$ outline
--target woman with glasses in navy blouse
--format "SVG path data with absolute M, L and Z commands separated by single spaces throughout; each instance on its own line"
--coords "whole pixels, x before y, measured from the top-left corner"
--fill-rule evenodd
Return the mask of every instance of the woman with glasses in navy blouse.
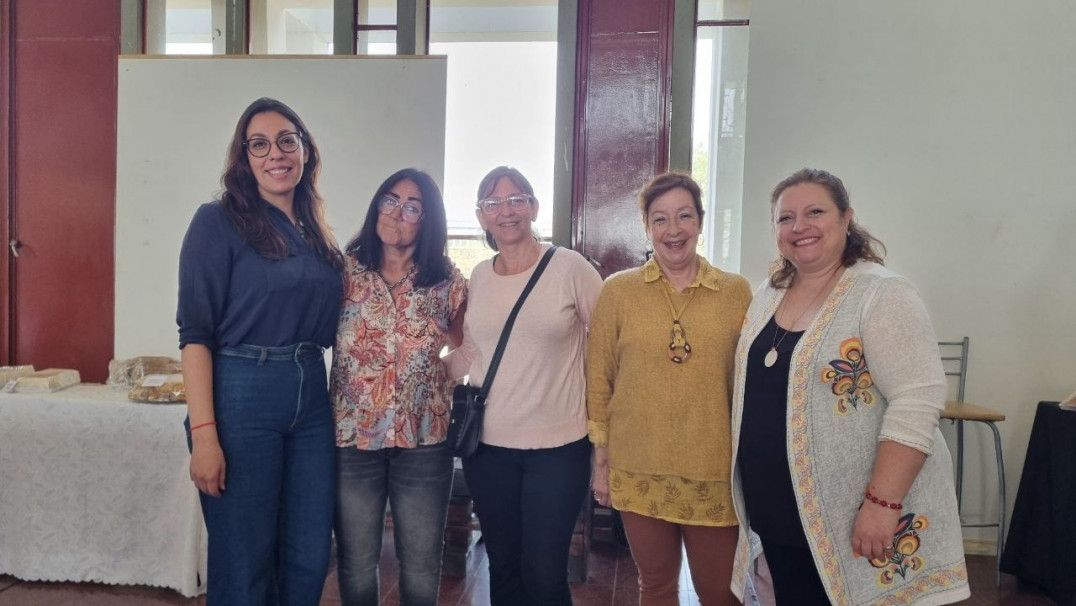
M 220 199 L 200 206 L 189 227 L 180 254 L 178 322 L 188 406 L 187 427 L 191 450 L 190 474 L 199 491 L 208 533 L 208 604 L 318 605 L 330 557 L 334 486 L 333 425 L 323 351 L 333 343 L 342 295 L 342 259 L 324 216 L 324 206 L 316 185 L 321 161 L 316 143 L 295 111 L 279 101 L 262 97 L 246 108 L 239 120 L 229 146 Z

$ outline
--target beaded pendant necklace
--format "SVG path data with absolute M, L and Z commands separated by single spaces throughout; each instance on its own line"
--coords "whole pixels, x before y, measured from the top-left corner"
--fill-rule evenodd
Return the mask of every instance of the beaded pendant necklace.
M 692 288 L 691 292 L 681 308 L 677 310 L 673 304 L 669 292 L 670 284 L 662 283 L 662 290 L 669 306 L 673 321 L 670 336 L 670 342 L 668 348 L 668 356 L 671 361 L 678 364 L 684 363 L 690 358 L 692 351 L 691 345 L 687 340 L 681 318 L 693 299 L 694 295 L 698 288 Z

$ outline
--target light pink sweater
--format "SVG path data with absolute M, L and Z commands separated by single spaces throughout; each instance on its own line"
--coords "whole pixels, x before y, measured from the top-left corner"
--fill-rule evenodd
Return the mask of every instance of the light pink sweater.
M 516 319 L 488 398 L 481 441 L 490 445 L 521 449 L 550 448 L 565 445 L 586 436 L 585 361 L 587 325 L 603 283 L 599 274 L 581 255 L 569 249 L 558 248 L 525 303 Z M 482 385 L 502 329 L 512 308 L 533 272 L 534 267 L 516 275 L 502 276 L 495 273 L 491 261 L 483 261 L 472 272 L 469 286 L 463 345 L 444 358 L 449 376 L 457 379 L 469 373 L 471 384 Z

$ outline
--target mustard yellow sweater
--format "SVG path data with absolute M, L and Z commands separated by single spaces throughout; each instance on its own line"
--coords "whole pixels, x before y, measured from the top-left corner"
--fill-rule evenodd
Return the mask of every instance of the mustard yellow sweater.
M 751 297 L 750 285 L 744 277 L 716 269 L 701 258 L 696 280 L 682 293 L 674 292 L 655 261 L 613 275 L 606 280 L 591 318 L 588 348 L 587 396 L 590 439 L 597 445 L 608 444 L 610 468 L 629 472 L 656 475 L 672 475 L 691 480 L 729 482 L 731 465 L 730 410 L 735 349 Z M 695 291 L 680 320 L 692 349 L 690 358 L 678 365 L 667 355 L 674 315 L 663 291 L 667 291 L 674 307 L 680 309 Z

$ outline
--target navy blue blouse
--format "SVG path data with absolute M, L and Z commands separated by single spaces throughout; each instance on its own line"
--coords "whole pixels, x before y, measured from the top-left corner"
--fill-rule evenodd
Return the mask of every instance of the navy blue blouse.
M 281 260 L 267 259 L 245 244 L 219 201 L 203 204 L 195 213 L 182 244 L 179 268 L 179 300 L 177 314 L 180 348 L 192 343 L 202 344 L 213 350 L 242 344 L 275 347 L 310 341 L 326 348 L 333 345 L 343 293 L 342 276 L 304 241 L 295 227 L 283 212 L 267 203 L 270 218 L 277 230 L 285 236 L 289 251 L 288 258 Z

